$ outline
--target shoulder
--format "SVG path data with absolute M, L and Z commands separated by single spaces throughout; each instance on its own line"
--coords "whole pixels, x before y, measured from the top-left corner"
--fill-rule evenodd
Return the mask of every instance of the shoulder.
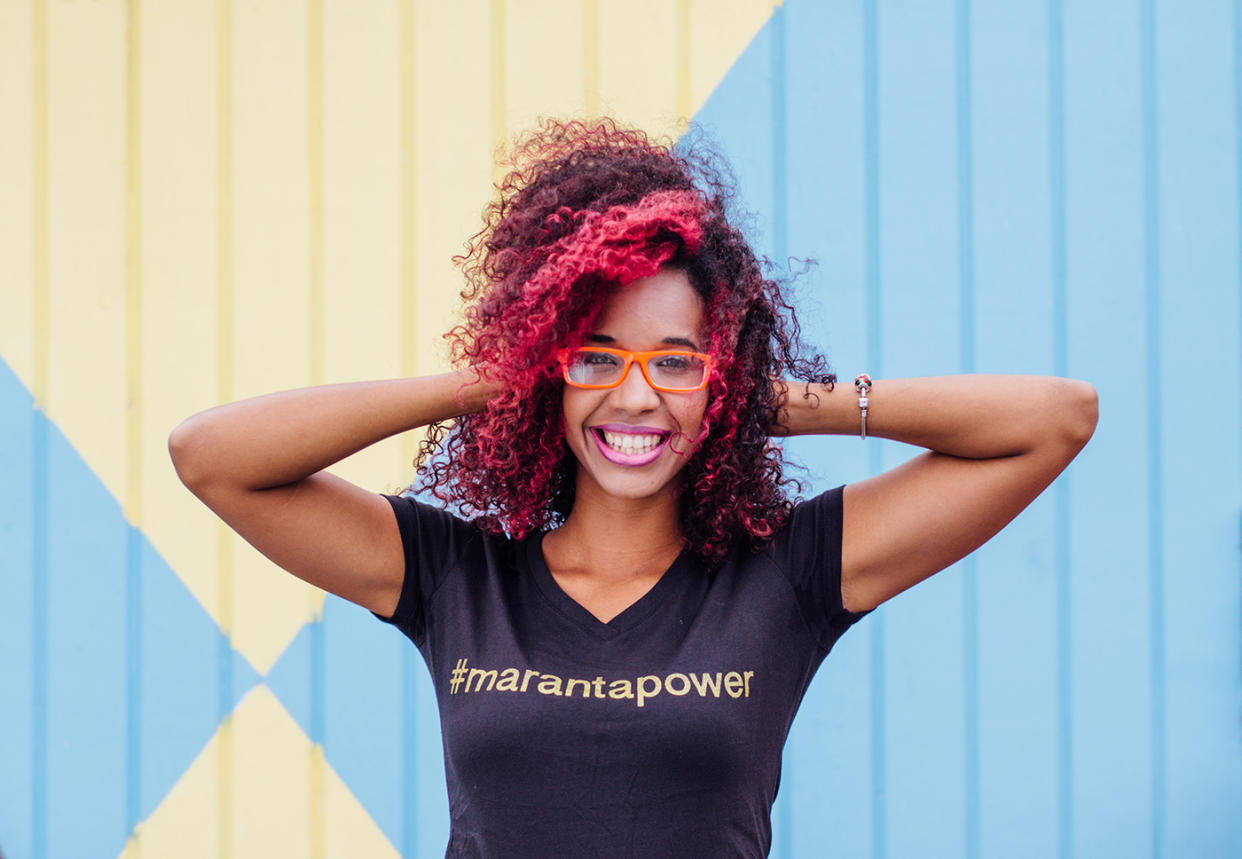
M 771 545 L 771 551 L 781 568 L 808 566 L 827 567 L 839 565 L 843 519 L 844 486 L 838 486 L 794 505 L 784 526 L 775 533 Z
M 440 506 L 426 503 L 410 495 L 385 496 L 394 513 L 401 536 L 406 562 L 406 574 L 415 573 L 425 578 L 429 577 L 437 582 L 449 570 L 467 558 L 477 555 L 510 555 L 519 543 L 502 534 L 489 533 L 475 521 L 466 519 Z
M 466 597 L 485 582 L 513 567 L 520 542 L 501 535 L 488 533 L 477 524 L 441 507 L 425 503 L 409 495 L 385 496 L 394 513 L 401 536 L 405 565 L 403 581 L 395 612 L 390 616 L 377 615 L 380 619 L 402 626 L 414 641 L 421 646 L 425 631 L 428 608 L 449 581 L 465 579 Z
M 392 508 L 399 524 L 428 529 L 436 529 L 463 535 L 468 535 L 479 530 L 474 523 L 441 506 L 427 503 L 410 494 L 382 495 Z
M 867 613 L 849 611 L 844 607 L 841 570 L 844 486 L 838 486 L 794 506 L 786 526 L 774 537 L 770 551 L 776 566 L 791 587 L 810 626 L 826 652 L 848 627 L 863 617 Z

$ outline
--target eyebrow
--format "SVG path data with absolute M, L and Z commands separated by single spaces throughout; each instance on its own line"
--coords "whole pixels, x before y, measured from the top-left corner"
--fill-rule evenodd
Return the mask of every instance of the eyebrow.
M 698 347 L 692 340 L 682 337 L 665 337 L 660 342 L 665 345 L 686 347 L 692 351 L 698 351 Z M 601 344 L 612 344 L 616 342 L 615 338 L 604 334 L 595 333 L 588 336 L 586 341 Z

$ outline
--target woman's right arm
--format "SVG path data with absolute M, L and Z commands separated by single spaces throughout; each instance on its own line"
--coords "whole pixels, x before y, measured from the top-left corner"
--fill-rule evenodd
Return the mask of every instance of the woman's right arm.
M 276 393 L 214 408 L 190 417 L 171 433 L 168 448 L 179 477 L 192 492 L 252 545 L 282 568 L 310 583 L 387 617 L 395 611 L 404 578 L 404 557 L 400 535 L 390 506 L 382 497 L 323 471 L 328 466 L 386 437 L 483 408 L 495 388 L 465 372 L 435 376 L 326 386 Z

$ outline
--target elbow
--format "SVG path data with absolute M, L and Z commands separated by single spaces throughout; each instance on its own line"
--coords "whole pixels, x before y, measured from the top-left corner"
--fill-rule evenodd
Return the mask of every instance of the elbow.
M 1065 389 L 1062 394 L 1063 404 L 1064 437 L 1076 452 L 1084 447 L 1094 434 L 1098 420 L 1098 394 L 1094 386 L 1086 382 L 1075 380 L 1064 380 Z
M 206 457 L 204 453 L 204 432 L 197 415 L 182 422 L 170 434 L 168 440 L 168 451 L 178 477 L 188 489 L 198 495 L 206 481 L 208 470 L 205 465 Z

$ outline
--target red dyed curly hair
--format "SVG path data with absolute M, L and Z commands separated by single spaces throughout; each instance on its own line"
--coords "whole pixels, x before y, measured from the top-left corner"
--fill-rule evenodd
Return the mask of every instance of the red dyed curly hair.
M 467 279 L 465 321 L 447 334 L 455 363 L 471 366 L 501 384 L 502 392 L 481 412 L 432 428 L 419 453 L 420 485 L 487 530 L 519 537 L 563 522 L 573 505 L 577 463 L 565 442 L 561 408 L 562 386 L 554 353 L 585 341 L 610 291 L 671 265 L 684 269 L 704 304 L 709 351 L 716 359 L 702 431 L 687 463 L 680 507 L 683 530 L 690 548 L 707 562 L 719 562 L 740 540 L 757 549 L 786 521 L 791 508 L 780 448 L 771 442 L 768 431 L 777 417 L 774 378 L 789 377 L 832 384 L 836 379 L 821 356 L 804 357 L 795 316 L 778 282 L 767 278 L 745 238 L 725 217 L 732 193 L 715 156 L 703 149 L 676 150 L 649 140 L 645 133 L 602 122 L 547 122 L 518 140 L 496 200 L 485 211 L 485 225 L 456 260 Z

